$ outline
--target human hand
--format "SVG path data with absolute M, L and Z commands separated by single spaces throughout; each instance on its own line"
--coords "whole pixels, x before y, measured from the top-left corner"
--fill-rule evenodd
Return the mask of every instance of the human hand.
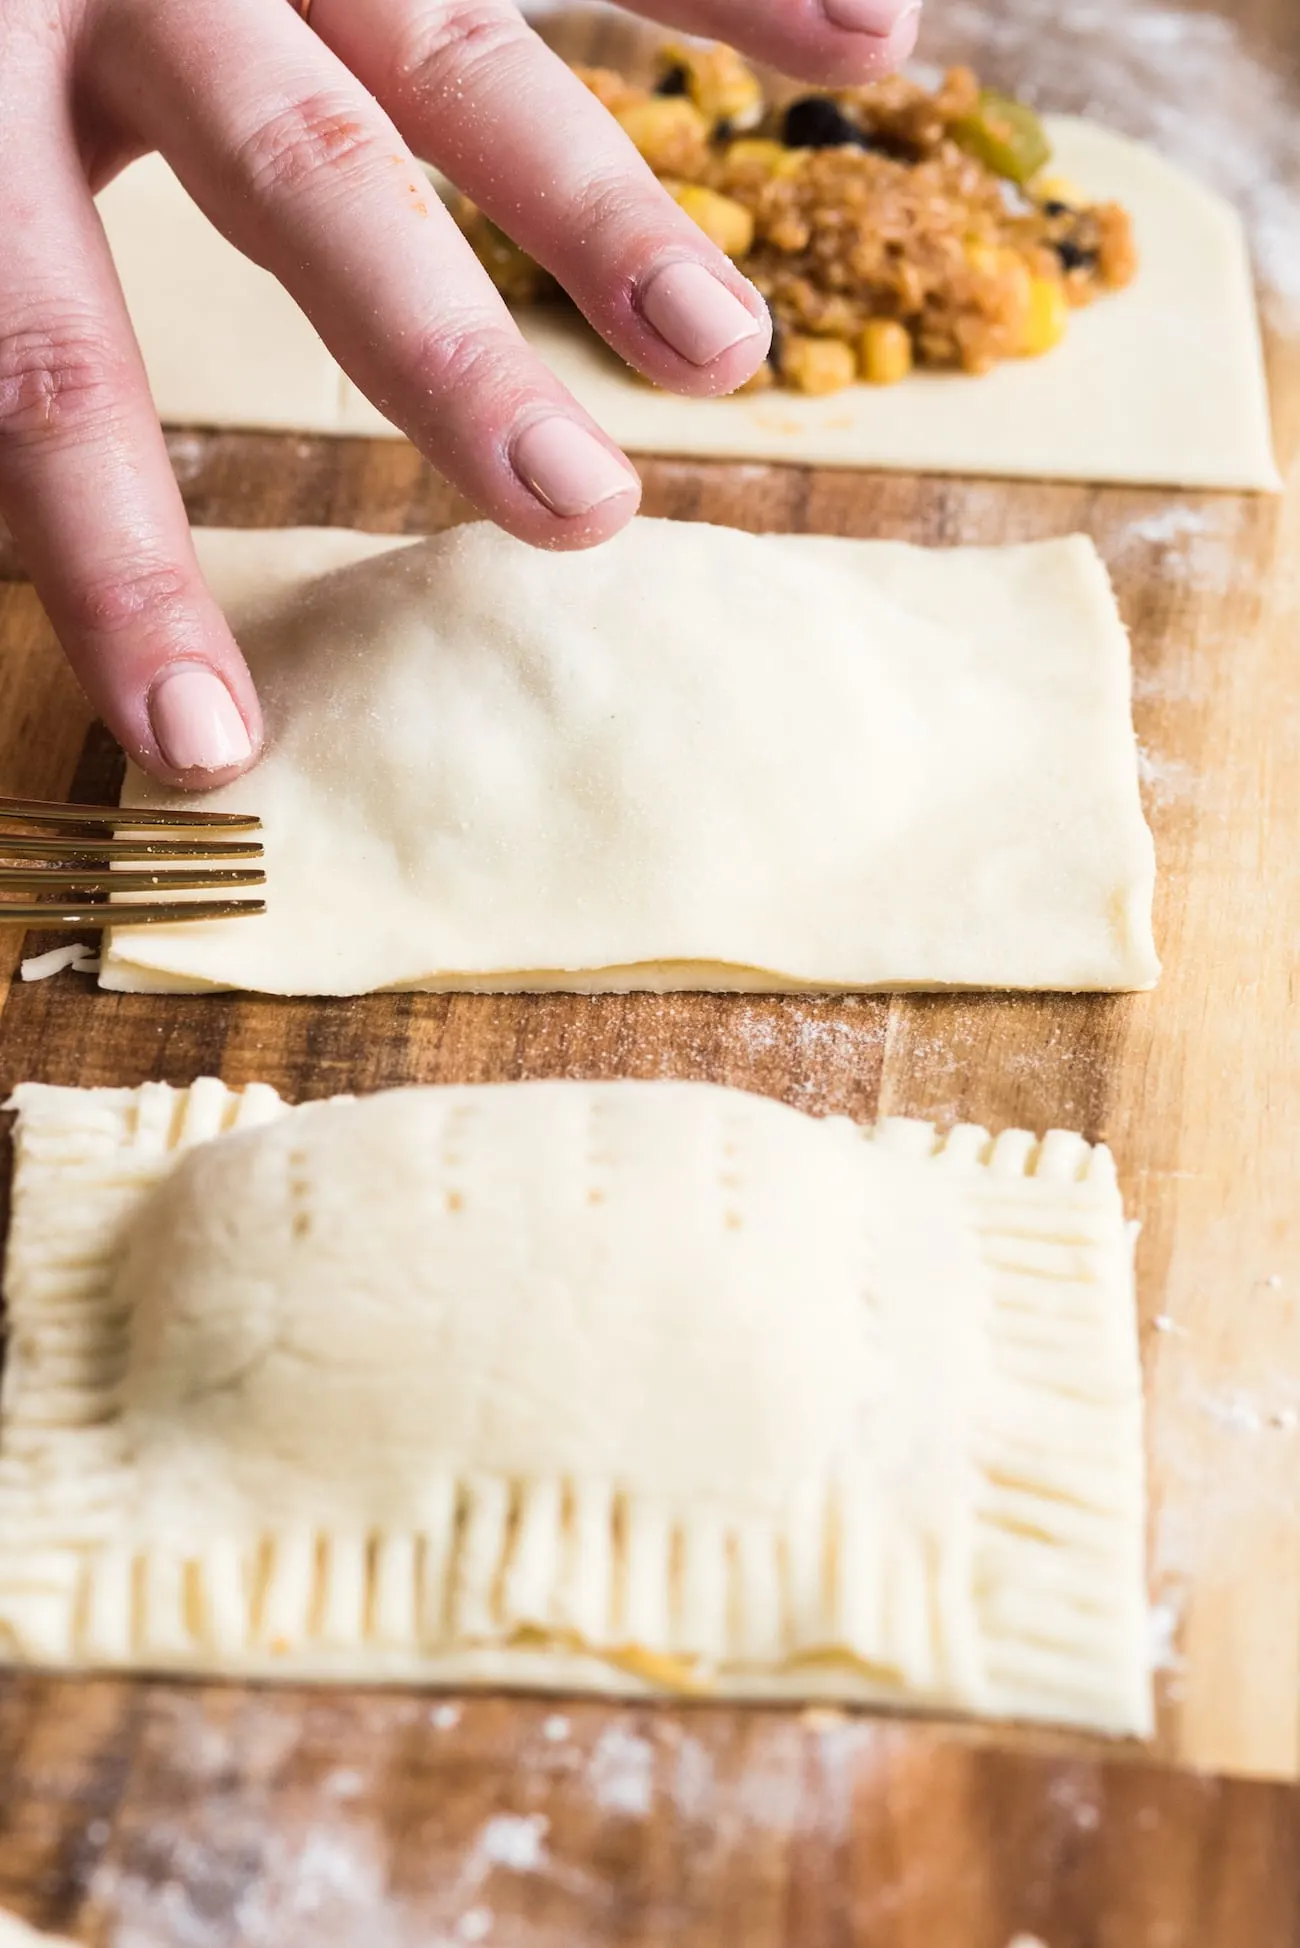
M 413 155 L 433 161 L 560 281 L 611 346 L 655 383 L 686 394 L 724 394 L 748 380 L 766 357 L 771 332 L 763 300 L 662 189 L 616 123 L 523 22 L 511 0 L 311 0 L 248 0 L 4 0 L 0 7 L 0 113 L 7 137 L 0 203 L 0 505 L 82 686 L 132 758 L 157 777 L 198 790 L 224 782 L 253 762 L 263 732 L 253 683 L 224 618 L 204 585 L 92 194 L 134 156 L 157 147 L 218 228 L 290 290 L 341 365 L 451 482 L 508 531 L 543 548 L 574 549 L 607 540 L 635 514 L 641 489 L 630 464 L 528 347 L 455 224 L 425 187 Z M 918 19 L 906 0 L 639 0 L 642 15 L 734 44 L 802 79 L 840 85 L 875 78 L 907 58 Z

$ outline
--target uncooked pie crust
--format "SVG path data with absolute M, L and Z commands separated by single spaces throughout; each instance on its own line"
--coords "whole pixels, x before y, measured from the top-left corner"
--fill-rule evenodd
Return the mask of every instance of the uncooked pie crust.
M 1243 226 L 1230 205 L 1151 149 L 1088 121 L 1049 116 L 1056 169 L 1096 201 L 1119 200 L 1132 213 L 1142 268 L 1132 288 L 1073 317 L 1068 342 L 1041 361 L 1010 361 L 982 378 L 918 373 L 896 388 L 858 387 L 824 400 L 777 392 L 713 402 L 656 392 L 633 377 L 577 318 L 539 308 L 520 316 L 522 327 L 561 378 L 611 435 L 632 452 L 837 466 L 1111 481 L 1180 487 L 1278 489 L 1251 266 Z M 162 418 L 168 423 L 279 428 L 336 434 L 394 435 L 394 429 L 339 368 L 282 286 L 242 256 L 207 222 L 159 157 L 135 164 L 102 195 L 100 205 Z
M 546 554 L 479 523 L 414 546 L 356 533 L 199 531 L 200 558 L 248 656 L 267 711 L 269 746 L 259 768 L 204 802 L 263 816 L 270 906 L 266 918 L 113 932 L 101 979 L 111 988 L 230 987 L 267 992 L 353 994 L 384 988 L 813 991 L 954 987 L 1116 991 L 1153 986 L 1159 971 L 1151 930 L 1155 861 L 1139 798 L 1128 642 L 1103 565 L 1085 538 L 1010 548 L 941 550 L 643 520 L 597 551 Z M 127 804 L 188 803 L 134 773 Z
M 182 1091 L 19 1088 L 15 1190 L 8 1265 L 9 1357 L 0 1404 L 0 1648 L 12 1663 L 336 1681 L 511 1685 L 630 1694 L 691 1691 L 728 1699 L 881 1702 L 1145 1733 L 1150 1723 L 1143 1557 L 1142 1408 L 1130 1241 L 1110 1154 L 1075 1137 L 816 1120 L 765 1099 L 697 1085 L 549 1083 L 422 1090 L 292 1110 L 267 1086 L 233 1092 L 211 1079 Z

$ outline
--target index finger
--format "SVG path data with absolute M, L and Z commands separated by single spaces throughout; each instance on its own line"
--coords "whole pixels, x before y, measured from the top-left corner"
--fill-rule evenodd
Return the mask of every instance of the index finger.
M 59 102 L 31 89 L 26 99 L 33 121 L 20 157 L 0 174 L 0 230 L 7 242 L 0 268 L 0 501 L 29 572 L 83 688 L 131 757 L 154 775 L 189 788 L 211 788 L 247 767 L 261 737 L 261 720 L 252 681 L 225 620 L 204 583 L 108 248 L 80 169 L 72 130 L 62 126 Z

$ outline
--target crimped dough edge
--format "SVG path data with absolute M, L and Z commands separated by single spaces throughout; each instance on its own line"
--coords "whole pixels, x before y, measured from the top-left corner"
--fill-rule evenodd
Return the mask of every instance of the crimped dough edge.
M 186 1148 L 293 1113 L 266 1085 L 235 1091 L 207 1078 L 186 1089 L 82 1090 L 23 1085 L 11 1101 L 19 1113 L 8 1286 L 9 1353 L 0 1400 L 0 1657 L 24 1664 L 298 1681 L 473 1685 L 794 1702 L 812 1700 L 956 1710 L 1144 1736 L 1151 1725 L 1143 1556 L 1142 1407 L 1129 1231 L 1109 1151 L 1059 1131 L 1044 1138 L 889 1119 L 862 1137 L 966 1178 L 990 1286 L 991 1388 L 975 1455 L 974 1646 L 944 1627 L 944 1564 L 901 1524 L 876 1523 L 869 1573 L 853 1573 L 855 1508 L 838 1484 L 780 1534 L 700 1517 L 678 1522 L 597 1482 L 446 1478 L 440 1532 L 352 1535 L 303 1530 L 138 1550 L 115 1536 L 115 1393 L 125 1365 L 131 1317 L 108 1304 L 116 1245 L 129 1214 Z

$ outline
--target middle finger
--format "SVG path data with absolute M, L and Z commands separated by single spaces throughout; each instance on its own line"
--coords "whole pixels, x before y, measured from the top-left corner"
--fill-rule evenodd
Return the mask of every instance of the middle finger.
M 437 164 L 521 246 L 555 275 L 599 332 L 632 364 L 667 388 L 695 394 L 729 392 L 756 372 L 771 343 L 766 307 L 756 291 L 665 191 L 625 133 L 586 87 L 525 23 L 511 0 L 313 0 L 310 23 L 384 105 L 411 146 Z

